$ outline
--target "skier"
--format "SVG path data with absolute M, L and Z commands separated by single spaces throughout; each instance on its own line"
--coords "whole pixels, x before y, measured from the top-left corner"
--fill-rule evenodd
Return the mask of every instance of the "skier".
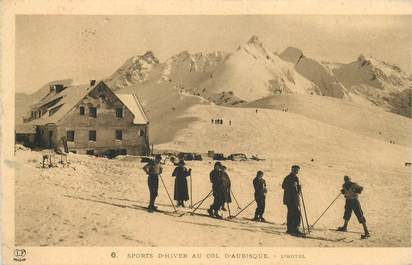
M 297 165 L 293 165 L 291 168 L 291 173 L 287 176 L 285 178 L 282 184 L 282 188 L 284 189 L 283 203 L 287 206 L 287 233 L 296 236 L 300 236 L 304 234 L 298 230 L 298 226 L 299 227 L 301 219 L 301 215 L 299 201 L 299 195 L 301 187 L 300 188 L 299 180 L 297 175 L 299 171 L 300 167 Z
M 148 211 L 151 212 L 155 211 L 157 208 L 155 205 L 155 200 L 158 195 L 159 177 L 159 176 L 162 172 L 161 159 L 162 159 L 161 155 L 156 155 L 154 161 L 152 160 L 147 164 L 143 167 L 143 169 L 146 173 L 148 176 L 148 183 L 150 198 L 149 206 L 148 207 Z
M 255 178 L 253 180 L 253 184 L 255 192 L 254 195 L 257 206 L 253 220 L 255 221 L 259 221 L 263 222 L 267 221 L 263 218 L 263 214 L 265 210 L 265 199 L 267 191 L 266 187 L 266 183 L 264 179 L 263 178 L 264 173 L 262 171 L 258 171 Z
M 214 168 L 210 173 L 210 181 L 212 184 L 212 192 L 214 199 L 213 203 L 208 210 L 207 209 L 209 215 L 217 218 L 221 218 L 223 217 L 219 215 L 219 209 L 220 211 L 223 201 L 224 203 L 223 188 L 222 190 L 223 182 L 222 165 L 220 162 L 216 162 L 214 166 Z
M 223 165 L 221 166 L 222 178 L 222 183 L 223 199 L 221 209 L 226 212 L 225 203 L 230 203 L 232 202 L 231 195 L 231 181 L 229 176 L 226 171 L 226 167 Z
M 174 198 L 177 202 L 177 207 L 181 206 L 185 208 L 184 201 L 188 200 L 189 199 L 188 190 L 187 177 L 191 175 L 191 168 L 187 169 L 185 166 L 185 162 L 183 160 L 179 160 L 177 167 L 173 170 L 172 177 L 175 177 L 175 181 Z
M 344 196 L 346 200 L 345 205 L 344 218 L 343 216 L 344 221 L 344 225 L 338 228 L 338 231 L 346 232 L 347 230 L 348 223 L 351 217 L 352 211 L 354 212 L 359 222 L 363 225 L 364 231 L 364 235 L 360 236 L 363 239 L 370 237 L 366 224 L 366 220 L 363 214 L 360 203 L 358 199 L 358 195 L 363 191 L 363 187 L 351 181 L 350 176 L 344 176 L 344 182 L 341 192 Z

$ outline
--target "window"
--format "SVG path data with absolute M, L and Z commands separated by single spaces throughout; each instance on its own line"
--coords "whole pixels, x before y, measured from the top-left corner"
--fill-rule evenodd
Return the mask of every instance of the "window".
M 89 141 L 96 141 L 96 131 L 94 130 L 90 130 L 89 133 Z
M 116 117 L 119 118 L 123 118 L 123 108 L 119 107 L 121 108 L 116 108 Z
M 95 107 L 89 107 L 89 116 L 95 118 L 97 117 L 97 108 Z
M 86 149 L 86 154 L 89 155 L 94 155 L 94 150 L 92 149 L 88 149 L 87 151 Z
M 116 130 L 115 136 L 116 138 L 116 140 L 122 140 L 123 137 L 122 130 Z
M 75 137 L 75 132 L 73 131 L 67 131 L 67 141 L 73 142 Z
M 52 138 L 53 134 L 53 131 L 49 131 L 49 138 Z
M 139 136 L 144 137 L 145 135 L 145 131 L 142 129 L 140 129 L 139 132 Z
M 84 106 L 81 106 L 80 109 L 80 115 L 84 115 L 85 114 L 85 110 Z

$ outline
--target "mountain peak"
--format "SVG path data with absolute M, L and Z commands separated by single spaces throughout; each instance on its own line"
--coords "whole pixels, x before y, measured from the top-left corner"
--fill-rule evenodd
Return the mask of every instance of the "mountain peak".
M 301 51 L 300 49 L 293 47 L 287 47 L 281 54 L 280 56 L 282 59 L 292 63 L 295 64 L 298 62 L 303 55 L 302 49 Z
M 260 47 L 264 46 L 263 45 L 261 41 L 257 35 L 253 35 L 248 41 L 247 44 L 262 46 Z

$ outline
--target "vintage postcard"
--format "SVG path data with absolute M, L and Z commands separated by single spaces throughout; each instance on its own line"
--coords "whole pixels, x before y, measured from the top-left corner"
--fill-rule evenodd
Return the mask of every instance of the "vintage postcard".
M 8 1 L 1 3 L 1 98 L 2 264 L 386 264 L 411 264 L 412 88 L 412 3 L 407 1 L 379 1 L 358 3 L 350 1 L 323 2 L 287 1 L 66 1 Z

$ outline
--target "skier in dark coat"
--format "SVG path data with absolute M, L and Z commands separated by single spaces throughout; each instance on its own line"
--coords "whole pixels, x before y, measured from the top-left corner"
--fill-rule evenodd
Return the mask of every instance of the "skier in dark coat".
M 265 200 L 267 191 L 266 187 L 266 183 L 264 179 L 263 178 L 264 173 L 262 171 L 258 171 L 256 176 L 253 180 L 253 184 L 255 192 L 254 195 L 257 206 L 253 220 L 255 221 L 259 221 L 263 222 L 267 221 L 263 218 L 263 214 L 265 210 Z
M 232 202 L 231 195 L 231 181 L 229 176 L 226 171 L 226 167 L 223 165 L 222 164 L 221 169 L 223 180 L 222 184 L 223 184 L 222 188 L 223 194 L 223 199 L 221 209 L 226 212 L 225 203 L 230 203 Z
M 187 178 L 191 173 L 191 169 L 188 170 L 185 166 L 185 162 L 182 160 L 180 160 L 177 167 L 173 170 L 172 176 L 175 177 L 175 181 L 174 198 L 177 202 L 177 206 L 179 207 L 180 206 L 185 207 L 183 202 L 189 199 L 188 189 Z
M 212 184 L 212 190 L 214 199 L 213 203 L 208 210 L 209 215 L 212 216 L 219 218 L 223 218 L 219 214 L 219 210 L 220 210 L 224 201 L 223 182 L 223 178 L 222 165 L 220 162 L 216 162 L 214 166 L 214 168 L 210 173 L 210 181 Z
M 297 165 L 293 165 L 291 169 L 291 173 L 287 176 L 285 178 L 282 184 L 282 188 L 284 189 L 283 203 L 287 206 L 287 233 L 293 235 L 298 236 L 302 235 L 298 228 L 300 226 L 301 216 L 299 198 L 300 191 L 301 187 L 300 188 L 299 180 L 297 175 L 299 171 L 300 167 Z
M 161 159 L 161 155 L 156 155 L 155 160 L 152 160 L 147 164 L 143 167 L 143 169 L 146 173 L 148 176 L 148 185 L 150 197 L 150 203 L 149 201 L 148 211 L 151 212 L 155 211 L 157 208 L 155 205 L 155 200 L 158 195 L 159 177 L 159 176 L 162 172 Z
M 347 230 L 348 223 L 351 217 L 352 211 L 354 212 L 359 222 L 363 225 L 364 231 L 364 235 L 362 235 L 362 240 L 370 236 L 368 229 L 366 225 L 366 220 L 362 211 L 360 203 L 358 199 L 358 195 L 363 191 L 363 187 L 356 183 L 352 182 L 349 176 L 344 176 L 344 182 L 341 192 L 344 196 L 346 200 L 345 205 L 345 209 L 343 218 L 344 220 L 344 225 L 338 228 L 338 231 L 346 232 Z

